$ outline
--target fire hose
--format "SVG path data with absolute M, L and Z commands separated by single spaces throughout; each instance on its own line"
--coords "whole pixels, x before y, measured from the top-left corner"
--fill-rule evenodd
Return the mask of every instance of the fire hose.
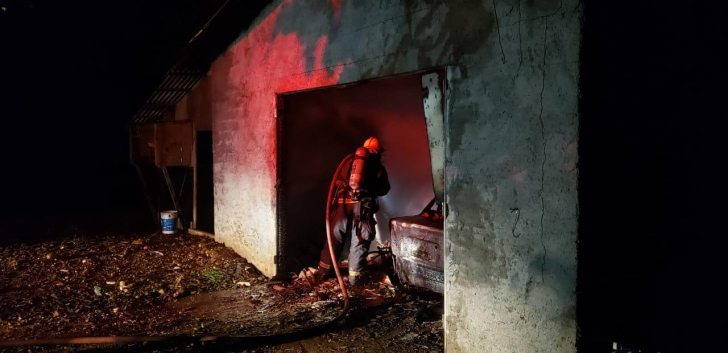
M 0 341 L 0 347 L 9 347 L 55 345 L 105 344 L 121 344 L 159 342 L 200 342 L 225 341 L 233 343 L 241 347 L 251 347 L 278 344 L 296 341 L 325 333 L 327 329 L 344 317 L 349 310 L 350 302 L 344 281 L 338 264 L 337 255 L 333 246 L 330 221 L 331 204 L 338 201 L 338 195 L 337 180 L 344 167 L 355 155 L 348 155 L 338 166 L 330 185 L 326 208 L 326 224 L 327 242 L 336 276 L 341 292 L 343 300 L 343 308 L 334 319 L 320 325 L 294 332 L 270 335 L 248 336 L 239 335 L 211 336 L 108 336 L 65 338 L 49 338 Z
M 333 202 L 338 202 L 338 189 L 334 190 L 337 185 L 337 180 L 347 162 L 354 158 L 354 155 L 350 155 L 345 158 L 342 161 L 339 165 L 332 179 L 329 189 L 326 210 L 326 224 L 327 242 L 332 262 L 342 295 L 344 303 L 341 313 L 339 315 L 334 321 L 336 321 L 345 315 L 349 308 L 349 298 L 338 263 L 338 256 L 334 249 L 331 232 L 330 216 L 331 214 L 331 206 Z

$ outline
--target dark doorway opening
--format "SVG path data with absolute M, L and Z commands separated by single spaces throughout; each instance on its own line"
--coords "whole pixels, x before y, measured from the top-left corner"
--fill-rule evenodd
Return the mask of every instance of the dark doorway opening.
M 196 138 L 196 215 L 195 228 L 202 231 L 210 233 L 214 233 L 214 199 L 213 176 L 212 131 L 198 131 Z
M 279 274 L 297 270 L 305 266 L 316 266 L 325 243 L 325 208 L 328 190 L 332 175 L 341 160 L 353 152 L 369 137 L 376 136 L 384 149 L 383 162 L 389 173 L 391 191 L 379 200 L 381 208 L 377 215 L 377 241 L 384 242 L 389 238 L 389 222 L 390 218 L 419 214 L 434 196 L 428 140 L 423 105 L 420 73 L 370 81 L 354 84 L 281 95 L 279 109 L 279 180 L 278 198 Z

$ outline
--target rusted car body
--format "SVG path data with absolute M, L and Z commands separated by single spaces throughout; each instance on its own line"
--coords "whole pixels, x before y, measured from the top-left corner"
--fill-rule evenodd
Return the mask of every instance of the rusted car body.
M 395 270 L 401 282 L 411 285 L 425 288 L 443 294 L 444 278 L 444 219 L 439 211 L 429 211 L 434 201 L 419 215 L 396 218 L 390 221 L 391 244 Z

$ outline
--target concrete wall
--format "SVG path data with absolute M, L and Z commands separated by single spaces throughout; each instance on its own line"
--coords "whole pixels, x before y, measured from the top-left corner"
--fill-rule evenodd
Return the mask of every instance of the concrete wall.
M 212 65 L 209 80 L 214 148 L 216 236 L 256 264 L 267 276 L 275 273 L 274 257 L 276 250 L 276 94 L 446 65 L 453 65 L 448 101 L 446 168 L 446 349 L 453 352 L 574 352 L 576 338 L 575 285 L 576 278 L 578 117 L 577 108 L 581 5 L 577 0 L 384 1 L 274 1 L 225 54 Z

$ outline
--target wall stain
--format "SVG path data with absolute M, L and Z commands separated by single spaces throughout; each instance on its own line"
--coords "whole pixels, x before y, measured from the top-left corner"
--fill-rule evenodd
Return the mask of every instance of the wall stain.
M 452 262 L 459 264 L 460 268 L 458 280 L 473 283 L 494 284 L 499 278 L 507 278 L 507 266 L 504 259 L 498 256 L 497 249 L 496 235 L 494 230 L 493 217 L 489 206 L 490 202 L 483 199 L 481 192 L 473 183 L 467 180 L 460 180 L 449 187 L 450 198 L 459 200 L 458 219 L 469 220 L 455 229 L 449 229 L 449 242 L 460 249 L 452 255 Z
M 564 0 L 526 0 L 525 13 L 524 20 L 530 20 L 542 18 L 551 16 L 557 13 L 561 8 L 563 4 L 562 1 Z
M 461 322 L 463 308 L 464 304 L 462 298 L 456 298 L 450 303 L 449 307 L 451 311 L 450 315 L 446 316 L 446 331 L 445 333 L 448 338 L 446 338 L 448 346 L 448 351 L 457 352 L 467 352 L 464 350 L 459 346 L 457 338 L 458 336 L 457 334 L 460 327 L 459 323 Z
M 542 10 L 546 12 L 551 12 L 561 7 L 561 0 L 526 0 L 527 7 L 537 10 Z
M 450 153 L 461 149 L 463 138 L 467 131 L 467 124 L 473 122 L 478 113 L 478 105 L 474 103 L 466 104 L 465 109 L 453 107 L 450 113 L 450 123 L 449 127 L 450 135 L 450 141 L 449 145 Z M 467 99 L 470 93 L 466 91 L 465 92 L 457 91 L 463 95 L 456 97 L 451 89 L 450 100 L 459 99 Z
M 401 35 L 397 46 L 392 55 L 387 56 L 384 64 L 381 68 L 371 69 L 364 72 L 364 77 L 373 77 L 394 74 L 396 70 L 396 65 L 406 59 L 409 51 L 417 49 L 417 67 L 423 69 L 445 65 L 457 65 L 464 56 L 473 54 L 487 46 L 487 40 L 495 30 L 495 17 L 480 0 L 468 0 L 445 2 L 434 0 L 417 1 L 413 0 L 405 0 L 405 34 Z M 441 44 L 445 44 L 437 58 L 431 56 L 431 50 L 423 50 Z M 441 23 L 441 29 L 434 34 L 426 35 L 434 23 Z M 434 8 L 440 6 L 446 11 L 443 17 Z M 415 15 L 425 13 L 421 18 Z
M 287 35 L 296 34 L 305 48 L 304 55 L 306 62 L 306 71 L 315 70 L 314 63 L 315 52 L 317 43 L 322 36 L 328 37 L 329 42 L 335 41 L 340 32 L 341 20 L 341 9 L 337 9 L 335 5 L 328 1 L 322 2 L 318 4 L 314 4 L 310 1 L 293 1 L 282 5 L 274 26 L 270 40 L 273 41 L 277 35 Z M 303 18 L 308 23 L 317 23 L 323 25 L 312 26 L 318 30 L 313 31 L 301 30 L 304 26 L 301 22 Z M 329 61 L 325 52 L 323 60 L 324 64 Z

